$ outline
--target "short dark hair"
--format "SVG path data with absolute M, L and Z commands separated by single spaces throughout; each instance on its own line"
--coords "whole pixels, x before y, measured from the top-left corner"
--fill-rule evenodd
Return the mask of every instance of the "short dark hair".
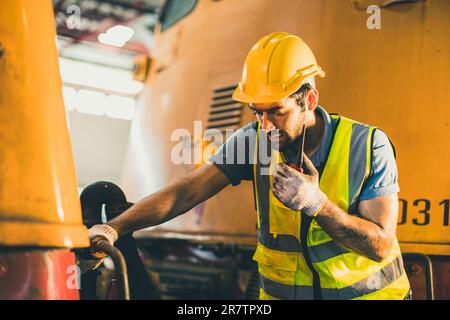
M 305 83 L 301 85 L 299 89 L 290 96 L 292 98 L 294 98 L 297 104 L 302 110 L 303 111 L 305 111 L 305 103 L 304 99 L 309 91 L 309 90 L 313 89 L 312 85 L 309 83 Z

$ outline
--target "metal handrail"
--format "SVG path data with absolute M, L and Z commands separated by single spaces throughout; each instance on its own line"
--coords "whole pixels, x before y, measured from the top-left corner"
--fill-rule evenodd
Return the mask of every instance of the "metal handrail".
M 427 255 L 420 253 L 404 253 L 403 256 L 404 258 L 420 260 L 420 261 L 424 262 L 425 266 L 426 287 L 427 293 L 427 300 L 434 300 L 434 294 L 433 273 L 432 262 L 428 255 Z
M 130 300 L 130 292 L 129 288 L 127 268 L 125 259 L 121 252 L 107 241 L 105 240 L 101 240 L 95 243 L 95 250 L 102 252 L 108 255 L 112 260 L 114 264 L 114 270 L 116 278 L 118 283 L 118 287 L 119 297 L 122 297 L 123 300 Z

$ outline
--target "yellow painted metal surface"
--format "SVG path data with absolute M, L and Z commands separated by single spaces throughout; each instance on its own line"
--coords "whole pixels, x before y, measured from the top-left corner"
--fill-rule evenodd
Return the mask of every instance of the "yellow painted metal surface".
M 77 195 L 77 186 L 61 90 L 62 83 L 59 75 L 55 28 L 52 4 L 50 0 L 16 0 L 12 1 L 0 1 L 0 42 L 4 51 L 0 59 L 0 246 L 24 246 L 63 247 L 70 248 L 87 246 L 89 242 L 86 228 L 82 225 L 80 204 Z
M 383 0 L 313 0 L 239 0 L 213 1 L 201 0 L 192 14 L 158 36 L 154 63 L 146 85 L 138 116 L 133 125 L 124 182 L 127 194 L 134 201 L 160 188 L 173 179 L 193 170 L 193 165 L 174 165 L 171 161 L 171 150 L 176 143 L 170 140 L 174 128 L 185 128 L 192 131 L 194 120 L 207 120 L 214 89 L 238 84 L 246 54 L 258 38 L 275 31 L 284 31 L 299 35 L 312 49 L 319 63 L 327 73 L 327 78 L 317 80 L 321 104 L 328 112 L 337 112 L 350 118 L 376 126 L 384 130 L 396 146 L 400 190 L 400 210 L 398 236 L 404 252 L 411 251 L 450 256 L 450 170 L 448 166 L 450 133 L 450 28 L 450 0 L 438 0 L 399 4 L 382 8 Z M 244 183 L 240 186 L 227 189 L 186 215 L 169 222 L 158 229 L 159 234 L 163 231 L 202 236 L 227 236 L 230 242 L 238 242 L 241 235 L 255 235 L 256 220 L 251 183 Z M 373 4 L 380 5 L 381 29 L 369 29 L 366 24 L 372 13 L 367 13 L 366 8 Z M 254 120 L 253 115 L 245 109 L 240 125 Z

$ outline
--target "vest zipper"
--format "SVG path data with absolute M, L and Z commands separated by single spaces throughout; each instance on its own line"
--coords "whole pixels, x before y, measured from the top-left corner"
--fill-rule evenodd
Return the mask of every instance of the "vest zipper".
M 311 272 L 313 276 L 313 300 L 322 300 L 320 282 L 320 278 L 311 261 L 308 247 L 307 242 L 307 238 L 309 231 L 310 226 L 313 219 L 305 214 L 301 213 L 302 214 L 301 221 L 300 234 L 302 250 L 306 261 L 306 263 Z

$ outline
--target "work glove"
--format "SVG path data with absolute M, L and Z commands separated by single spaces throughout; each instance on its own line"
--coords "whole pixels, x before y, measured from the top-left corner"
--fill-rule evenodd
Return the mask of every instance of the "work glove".
M 88 230 L 89 236 L 91 243 L 91 255 L 98 258 L 104 258 L 105 254 L 97 251 L 95 246 L 98 241 L 103 240 L 107 240 L 112 247 L 117 240 L 118 240 L 119 236 L 116 230 L 112 227 L 106 224 L 102 224 L 98 225 L 94 225 Z
M 88 252 L 84 252 L 78 256 L 78 265 L 80 269 L 81 273 L 91 270 L 97 269 L 103 262 L 106 254 L 96 249 L 96 243 L 101 240 L 107 240 L 112 246 L 116 242 L 118 238 L 118 234 L 116 230 L 110 226 L 105 224 L 95 225 L 88 230 L 91 246 L 88 250 Z
M 303 170 L 297 170 L 286 164 L 280 164 L 273 174 L 272 185 L 274 195 L 281 203 L 290 208 L 297 211 L 301 211 L 305 214 L 311 217 L 315 217 L 320 211 L 326 202 L 328 197 L 319 189 L 319 176 L 318 172 L 309 158 L 303 153 L 304 161 L 304 166 Z

